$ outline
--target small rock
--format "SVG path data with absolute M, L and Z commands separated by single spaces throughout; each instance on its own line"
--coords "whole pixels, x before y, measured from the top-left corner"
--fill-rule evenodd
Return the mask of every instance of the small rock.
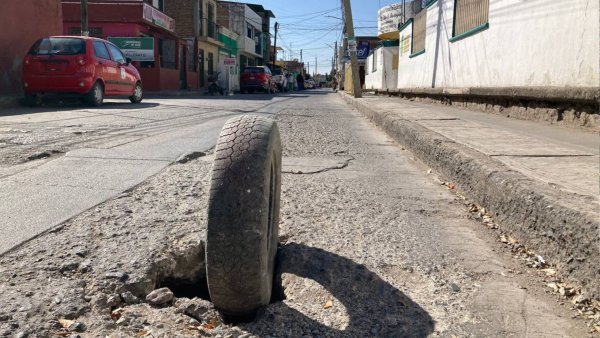
M 25 338 L 29 337 L 29 333 L 25 331 L 20 331 L 22 332 L 19 332 L 13 337 L 18 338 Z
M 129 291 L 127 291 L 121 294 L 121 296 L 122 300 L 127 304 L 135 304 L 139 303 L 139 298 L 134 295 Z
M 75 322 L 69 326 L 68 329 L 69 331 L 76 332 L 85 332 L 87 328 L 86 325 L 80 322 Z
M 79 250 L 75 251 L 75 255 L 76 255 L 83 258 L 86 257 L 89 252 L 87 249 L 77 249 Z
M 183 313 L 202 322 L 209 311 L 213 309 L 213 305 L 208 301 L 199 298 L 195 298 L 191 300 L 187 299 L 179 299 L 175 305 L 177 313 Z
M 461 290 L 459 286 L 457 284 L 453 283 L 452 282 L 450 286 L 453 292 L 459 292 Z
M 122 282 L 126 281 L 129 277 L 129 276 L 127 273 L 118 271 L 116 272 L 109 272 L 105 274 L 105 277 L 108 279 L 117 279 L 121 281 Z
M 166 287 L 154 290 L 146 296 L 146 301 L 153 305 L 160 305 L 165 304 L 172 301 L 174 297 L 174 296 L 173 292 L 168 288 Z
M 120 296 L 117 294 L 113 294 L 109 296 L 106 302 L 108 307 L 115 307 L 121 304 L 122 301 Z
M 132 319 L 128 317 L 124 316 L 123 316 L 117 320 L 116 323 L 119 326 L 125 326 L 129 325 Z
M 79 265 L 79 271 L 83 273 L 86 273 L 91 271 L 92 269 L 91 263 L 92 265 L 91 259 L 90 261 L 89 259 L 84 261 L 80 264 Z
M 63 263 L 59 269 L 60 272 L 62 273 L 71 271 L 75 271 L 79 267 L 79 263 L 77 262 L 65 262 L 67 263 Z

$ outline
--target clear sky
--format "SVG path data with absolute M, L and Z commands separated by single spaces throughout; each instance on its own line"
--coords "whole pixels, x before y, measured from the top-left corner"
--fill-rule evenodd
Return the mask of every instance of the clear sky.
M 327 73 L 331 70 L 331 62 L 333 54 L 333 47 L 335 40 L 340 41 L 342 33 L 342 20 L 331 17 L 342 18 L 341 0 L 247 0 L 238 2 L 259 4 L 273 12 L 276 18 L 271 21 L 271 33 L 273 34 L 273 26 L 275 21 L 280 24 L 277 41 L 278 46 L 284 48 L 284 52 L 278 52 L 278 59 L 288 59 L 295 58 L 300 59 L 300 50 L 302 50 L 302 58 L 305 63 L 310 63 L 310 74 L 314 73 L 315 59 L 317 57 L 318 72 L 322 74 Z M 387 5 L 401 2 L 403 0 L 351 0 L 352 9 L 356 36 L 377 36 L 377 21 L 378 9 Z

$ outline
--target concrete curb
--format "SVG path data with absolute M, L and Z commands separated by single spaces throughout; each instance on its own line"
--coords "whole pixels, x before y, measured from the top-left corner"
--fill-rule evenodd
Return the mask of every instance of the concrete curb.
M 558 269 L 566 278 L 582 287 L 585 293 L 593 298 L 600 298 L 600 285 L 598 281 L 600 270 L 597 259 L 600 255 L 600 222 L 594 197 L 561 192 L 511 169 L 502 163 L 484 154 L 453 141 L 415 122 L 403 119 L 392 112 L 379 112 L 368 106 L 368 102 L 342 93 L 344 99 L 376 124 L 397 141 L 408 148 L 423 161 L 457 185 L 461 191 L 488 210 L 503 229 L 513 234 L 526 246 L 533 249 L 551 263 L 556 265 Z
M 496 88 L 492 87 L 468 87 L 466 88 L 400 88 L 389 92 L 393 93 L 442 96 L 471 97 L 469 96 L 479 97 L 525 99 L 534 100 L 564 102 L 580 102 L 597 103 L 600 99 L 600 90 L 596 87 L 500 87 Z

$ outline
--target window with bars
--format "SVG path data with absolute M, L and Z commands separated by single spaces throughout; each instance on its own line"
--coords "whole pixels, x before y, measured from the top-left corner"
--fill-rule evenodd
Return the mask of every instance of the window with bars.
M 459 36 L 480 28 L 482 28 L 488 23 L 489 13 L 489 0 L 455 0 L 453 33 L 453 37 Z
M 421 11 L 414 16 L 412 28 L 412 48 L 411 53 L 414 54 L 421 53 L 425 51 L 426 29 L 427 9 Z

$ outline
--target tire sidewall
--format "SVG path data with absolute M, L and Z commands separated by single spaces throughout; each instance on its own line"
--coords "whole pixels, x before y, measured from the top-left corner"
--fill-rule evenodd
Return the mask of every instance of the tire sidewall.
M 135 84 L 134 91 L 131 97 L 130 96 L 130 101 L 133 103 L 141 103 L 141 102 L 143 99 L 143 88 L 139 82 Z M 140 93 L 139 97 L 136 95 L 138 87 L 139 87 L 139 93 Z
M 281 180 L 281 148 L 279 132 L 275 122 L 270 121 L 267 142 L 253 144 L 251 149 L 232 164 L 223 167 L 215 160 L 209 203 L 206 242 L 206 264 L 207 280 L 212 301 L 219 310 L 226 314 L 235 316 L 251 314 L 259 307 L 268 304 L 271 296 L 276 250 L 277 252 Z M 219 138 L 218 145 L 229 138 L 224 129 Z M 215 169 L 230 172 L 215 179 Z M 271 231 L 269 234 L 269 218 L 271 214 Z M 242 123 L 247 116 L 243 116 L 238 122 Z M 234 148 L 245 142 L 234 143 Z M 216 152 L 216 158 L 220 153 L 219 145 Z M 265 135 L 265 131 L 261 131 L 258 135 Z M 253 126 L 245 130 L 255 130 Z M 271 196 L 272 204 L 270 209 L 269 204 Z
M 89 103 L 93 106 L 97 107 L 102 105 L 104 97 L 104 88 L 103 86 L 99 81 L 95 82 L 91 89 L 89 93 Z

